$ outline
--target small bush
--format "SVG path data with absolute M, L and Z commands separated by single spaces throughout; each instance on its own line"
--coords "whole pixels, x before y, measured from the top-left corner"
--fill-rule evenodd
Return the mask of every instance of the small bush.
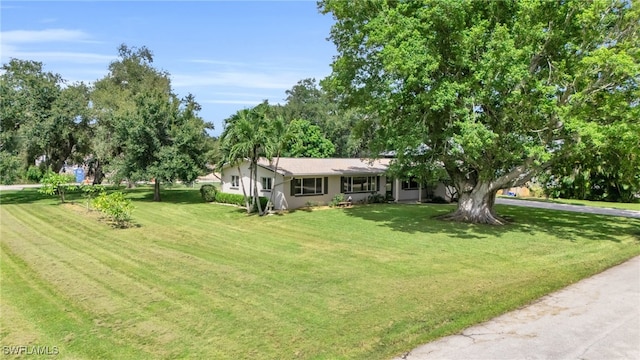
M 80 188 L 81 193 L 82 191 L 82 195 L 86 200 L 86 206 L 87 210 L 89 210 L 90 204 L 95 196 L 105 191 L 105 187 L 101 185 L 84 185 L 80 186 Z
M 41 169 L 39 167 L 35 166 L 30 166 L 27 170 L 25 174 L 25 179 L 30 182 L 37 183 L 39 183 L 43 177 L 43 173 Z
M 445 199 L 444 198 L 439 196 L 436 196 L 431 199 L 432 204 L 433 203 L 440 204 L 448 204 L 449 202 Z
M 204 184 L 206 185 L 202 185 L 200 189 L 200 193 L 202 198 L 205 202 L 211 202 L 215 201 L 216 197 L 217 190 L 214 185 L 208 184 Z
M 21 165 L 21 161 L 19 157 L 10 154 L 4 151 L 0 151 L 0 182 L 5 185 L 9 185 L 14 183 L 18 178 L 20 174 Z
M 376 203 L 384 203 L 385 201 L 385 197 L 381 194 L 375 193 L 373 193 L 367 197 L 367 202 L 371 204 Z
M 545 191 L 543 187 L 539 185 L 534 184 L 530 186 L 529 187 L 530 196 L 532 197 L 541 198 L 545 197 Z
M 133 208 L 130 200 L 125 198 L 125 195 L 121 192 L 114 192 L 108 195 L 103 191 L 100 195 L 93 200 L 93 206 L 109 217 L 118 227 L 122 228 L 127 226 L 131 219 L 131 215 Z
M 345 195 L 341 193 L 335 195 L 334 196 L 331 201 L 330 200 L 329 206 L 334 207 L 338 205 L 340 203 L 345 201 Z
M 220 192 L 216 192 L 215 197 L 215 202 L 221 203 L 232 204 L 244 207 L 246 205 L 245 203 L 244 196 L 239 194 L 232 194 Z M 259 199 L 262 209 L 264 209 L 268 203 L 269 199 L 265 197 L 260 197 Z

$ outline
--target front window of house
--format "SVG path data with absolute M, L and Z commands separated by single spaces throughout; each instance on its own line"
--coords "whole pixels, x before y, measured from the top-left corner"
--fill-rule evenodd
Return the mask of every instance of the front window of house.
M 233 175 L 231 177 L 231 187 L 237 188 L 238 187 L 239 187 L 240 180 L 239 182 L 239 176 Z
M 293 195 L 316 195 L 323 194 L 323 183 L 324 179 L 320 177 L 318 178 L 297 178 L 293 179 L 292 183 L 293 191 L 292 190 Z
M 403 180 L 402 183 L 402 190 L 415 190 L 419 189 L 419 185 L 418 180 L 414 177 L 412 177 L 407 180 Z
M 378 177 L 374 176 L 354 176 L 350 177 L 342 177 L 341 182 L 341 192 L 344 193 L 367 192 L 373 192 L 378 190 Z

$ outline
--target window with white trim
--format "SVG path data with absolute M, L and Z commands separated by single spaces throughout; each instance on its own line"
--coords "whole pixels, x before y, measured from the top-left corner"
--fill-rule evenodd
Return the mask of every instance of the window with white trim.
M 324 179 L 320 177 L 318 178 L 297 178 L 293 179 L 292 184 L 293 189 L 292 192 L 293 195 L 320 195 L 324 193 L 324 189 L 323 184 Z
M 419 189 L 419 185 L 418 180 L 414 177 L 412 177 L 407 180 L 403 180 L 402 183 L 402 190 L 415 190 Z
M 239 179 L 239 176 L 233 175 L 231 177 L 231 187 L 237 188 L 237 186 L 238 188 L 240 183 Z
M 273 178 L 269 177 L 261 177 L 262 190 L 264 191 L 268 191 L 272 190 L 272 182 Z
M 377 176 L 354 176 L 350 177 L 342 177 L 341 192 L 344 193 L 370 192 L 374 192 L 378 190 L 377 184 L 378 180 Z

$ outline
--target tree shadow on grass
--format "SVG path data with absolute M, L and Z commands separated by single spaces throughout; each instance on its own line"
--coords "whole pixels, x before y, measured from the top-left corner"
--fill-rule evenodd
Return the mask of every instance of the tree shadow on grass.
M 0 205 L 9 204 L 27 204 L 36 202 L 53 197 L 39 193 L 37 188 L 24 188 L 26 189 L 18 190 L 0 191 Z
M 191 189 L 160 189 L 160 195 L 161 199 L 160 203 L 187 204 L 203 204 L 204 202 L 199 192 L 199 191 Z M 136 188 L 134 189 L 129 189 L 125 190 L 127 197 L 135 201 L 144 202 L 154 202 L 153 197 L 154 196 L 153 189 L 145 188 Z
M 395 231 L 410 233 L 418 233 L 447 234 L 453 237 L 463 239 L 484 239 L 490 237 L 501 237 L 507 234 L 520 233 L 528 235 L 542 233 L 547 233 L 555 237 L 571 241 L 581 238 L 592 240 L 603 240 L 619 242 L 620 236 L 628 235 L 640 241 L 638 230 L 640 226 L 640 220 L 636 219 L 542 209 L 502 205 L 497 205 L 496 209 L 499 215 L 508 218 L 512 223 L 502 226 L 461 223 L 439 220 L 435 218 L 455 210 L 455 205 L 445 205 L 425 204 L 421 205 L 405 204 L 383 204 L 377 205 L 359 206 L 343 210 L 347 215 L 375 222 L 379 226 L 388 227 Z

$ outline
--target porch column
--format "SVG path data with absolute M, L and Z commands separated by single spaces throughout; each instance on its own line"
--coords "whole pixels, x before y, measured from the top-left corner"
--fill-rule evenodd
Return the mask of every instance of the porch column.
M 422 185 L 420 182 L 419 187 L 419 192 L 418 203 L 419 203 L 423 202 L 421 201 L 422 197 Z
M 395 202 L 398 203 L 399 201 L 399 194 L 400 182 L 398 178 L 396 178 L 392 181 L 394 181 L 395 196 Z

